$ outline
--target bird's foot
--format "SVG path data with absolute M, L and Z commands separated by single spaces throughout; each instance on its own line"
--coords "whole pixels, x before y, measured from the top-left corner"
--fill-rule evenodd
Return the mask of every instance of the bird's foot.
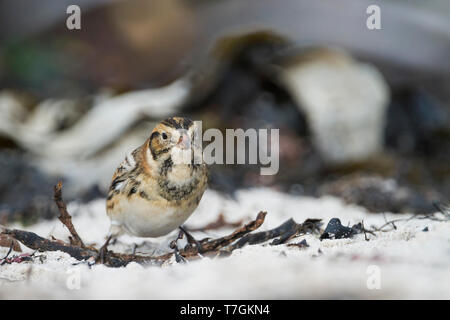
M 169 247 L 174 250 L 174 254 L 176 262 L 179 263 L 184 263 L 187 261 L 184 257 L 180 255 L 177 243 L 178 241 L 179 240 L 183 238 L 184 233 L 181 231 L 180 231 L 176 239 L 175 239 L 170 243 Z
M 177 247 L 174 250 L 175 259 L 177 263 L 185 263 L 187 262 L 186 258 L 184 258 L 181 254 L 180 256 L 179 251 Z
M 186 236 L 187 241 L 190 246 L 194 245 L 199 253 L 200 253 L 202 245 L 201 246 L 201 242 L 200 242 L 193 237 L 185 228 L 180 226 L 179 228 Z
M 133 245 L 132 255 L 135 255 L 136 253 L 136 249 L 137 251 L 138 246 L 135 242 Z
M 107 248 L 112 237 L 113 236 L 109 235 L 106 241 L 100 249 L 97 256 L 95 260 L 96 264 L 97 263 L 105 264 L 104 263 L 108 253 L 108 249 Z

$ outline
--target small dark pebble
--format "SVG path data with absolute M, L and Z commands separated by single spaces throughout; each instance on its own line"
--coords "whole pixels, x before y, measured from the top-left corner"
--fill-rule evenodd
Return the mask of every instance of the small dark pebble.
M 421 231 L 426 232 L 430 231 L 429 230 L 429 229 L 430 228 L 426 227 Z
M 334 239 L 351 238 L 353 235 L 361 233 L 363 228 L 361 223 L 359 223 L 351 227 L 347 227 L 342 225 L 340 220 L 337 218 L 332 218 L 329 222 L 324 232 L 320 237 L 320 240 L 327 239 Z

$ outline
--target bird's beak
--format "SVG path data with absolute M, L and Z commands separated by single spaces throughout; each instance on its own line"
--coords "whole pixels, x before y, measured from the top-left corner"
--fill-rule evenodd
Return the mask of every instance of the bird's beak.
M 178 141 L 177 146 L 179 146 L 181 149 L 188 150 L 191 148 L 191 139 L 188 134 L 184 133 L 182 133 Z

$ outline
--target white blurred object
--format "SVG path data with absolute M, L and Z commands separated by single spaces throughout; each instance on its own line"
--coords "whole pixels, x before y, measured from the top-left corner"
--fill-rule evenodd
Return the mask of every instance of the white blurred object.
M 76 119 L 78 115 L 76 104 L 77 104 L 75 100 L 65 99 L 47 99 L 37 105 L 31 115 L 23 125 L 23 127 L 27 129 L 28 133 L 39 138 L 41 135 L 50 134 L 59 129 L 59 125 L 66 119 Z
M 189 93 L 190 85 L 187 80 L 181 79 L 165 87 L 132 92 L 109 98 L 97 99 L 98 103 L 78 121 L 68 129 L 57 132 L 59 120 L 63 117 L 67 117 L 74 113 L 76 101 L 51 99 L 41 102 L 30 114 L 14 95 L 6 91 L 0 92 L 0 109 L 2 116 L 0 120 L 0 133 L 6 135 L 26 149 L 38 155 L 48 158 L 84 158 L 94 154 L 110 144 L 135 123 L 139 120 L 148 117 L 158 118 L 166 117 L 176 112 L 185 101 Z
M 132 92 L 124 94 L 108 99 L 93 107 L 94 108 L 72 127 L 62 132 L 55 133 L 46 146 L 42 149 L 35 151 L 49 156 L 62 157 L 88 157 L 114 141 L 138 120 L 146 116 L 157 118 L 167 117 L 175 112 L 182 105 L 189 93 L 190 84 L 185 80 L 181 79 L 165 87 Z
M 8 137 L 14 139 L 18 134 L 19 129 L 18 124 L 26 117 L 27 111 L 17 96 L 7 90 L 5 90 L 0 93 L 0 134 Z
M 102 189 L 108 185 L 114 169 L 124 156 L 145 141 L 155 124 L 145 119 L 161 119 L 176 114 L 188 97 L 191 87 L 189 80 L 183 78 L 165 87 L 132 92 L 113 97 L 103 94 L 95 99 L 93 107 L 72 126 L 62 131 L 57 130 L 61 119 L 74 116 L 76 101 L 51 99 L 42 102 L 29 112 L 13 94 L 7 91 L 0 92 L 0 134 L 7 136 L 23 148 L 35 155 L 35 164 L 44 171 L 52 176 L 69 178 L 66 187 L 66 191 L 71 192 L 83 191 L 98 183 Z
M 363 160 L 378 151 L 382 148 L 385 114 L 389 98 L 389 89 L 382 76 L 375 68 L 370 65 L 356 62 L 348 55 L 341 51 L 324 49 L 318 49 L 307 54 L 299 60 L 286 64 L 282 75 L 282 79 L 300 107 L 305 113 L 312 132 L 314 143 L 327 162 L 334 163 Z

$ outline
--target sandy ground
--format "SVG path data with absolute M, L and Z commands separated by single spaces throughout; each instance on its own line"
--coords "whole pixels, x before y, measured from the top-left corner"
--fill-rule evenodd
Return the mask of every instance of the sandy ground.
M 171 261 L 162 267 L 144 266 L 132 263 L 126 267 L 113 269 L 100 265 L 90 267 L 85 263 L 80 263 L 66 254 L 59 252 L 39 253 L 33 263 L 28 262 L 0 265 L 0 298 L 16 298 L 135 299 L 236 299 L 361 298 L 425 298 L 450 299 L 450 223 L 420 218 L 396 223 L 397 230 L 379 233 L 367 242 L 361 234 L 351 239 L 327 240 L 320 241 L 316 235 L 301 236 L 290 241 L 294 244 L 305 239 L 310 247 L 303 249 L 284 245 L 272 246 L 267 243 L 244 247 L 226 258 L 206 258 L 181 264 Z M 307 218 L 323 218 L 325 227 L 330 218 L 338 217 L 344 225 L 357 223 L 363 220 L 366 227 L 383 225 L 386 221 L 382 214 L 373 214 L 360 207 L 347 205 L 338 199 L 330 197 L 314 198 L 292 196 L 265 189 L 239 191 L 236 200 L 228 199 L 213 191 L 207 191 L 199 207 L 185 225 L 192 227 L 203 226 L 215 220 L 220 212 L 224 213 L 227 221 L 250 220 L 261 210 L 269 212 L 260 230 L 274 228 L 292 216 L 296 222 L 302 222 Z M 109 221 L 105 213 L 103 198 L 84 205 L 69 203 L 68 210 L 74 217 L 73 222 L 84 241 L 88 243 L 102 243 L 109 227 Z M 169 241 L 175 237 L 173 233 L 166 237 L 155 239 L 134 238 L 125 236 L 111 249 L 126 251 L 135 243 L 139 245 L 137 252 L 167 252 Z M 68 234 L 57 219 L 37 224 L 27 229 L 44 236 L 53 235 L 57 238 L 66 239 Z M 217 231 L 193 233 L 197 237 L 214 237 L 229 233 L 233 229 L 222 229 Z M 407 218 L 411 215 L 395 215 L 386 213 L 386 219 Z M 8 248 L 0 248 L 0 258 L 6 254 Z

